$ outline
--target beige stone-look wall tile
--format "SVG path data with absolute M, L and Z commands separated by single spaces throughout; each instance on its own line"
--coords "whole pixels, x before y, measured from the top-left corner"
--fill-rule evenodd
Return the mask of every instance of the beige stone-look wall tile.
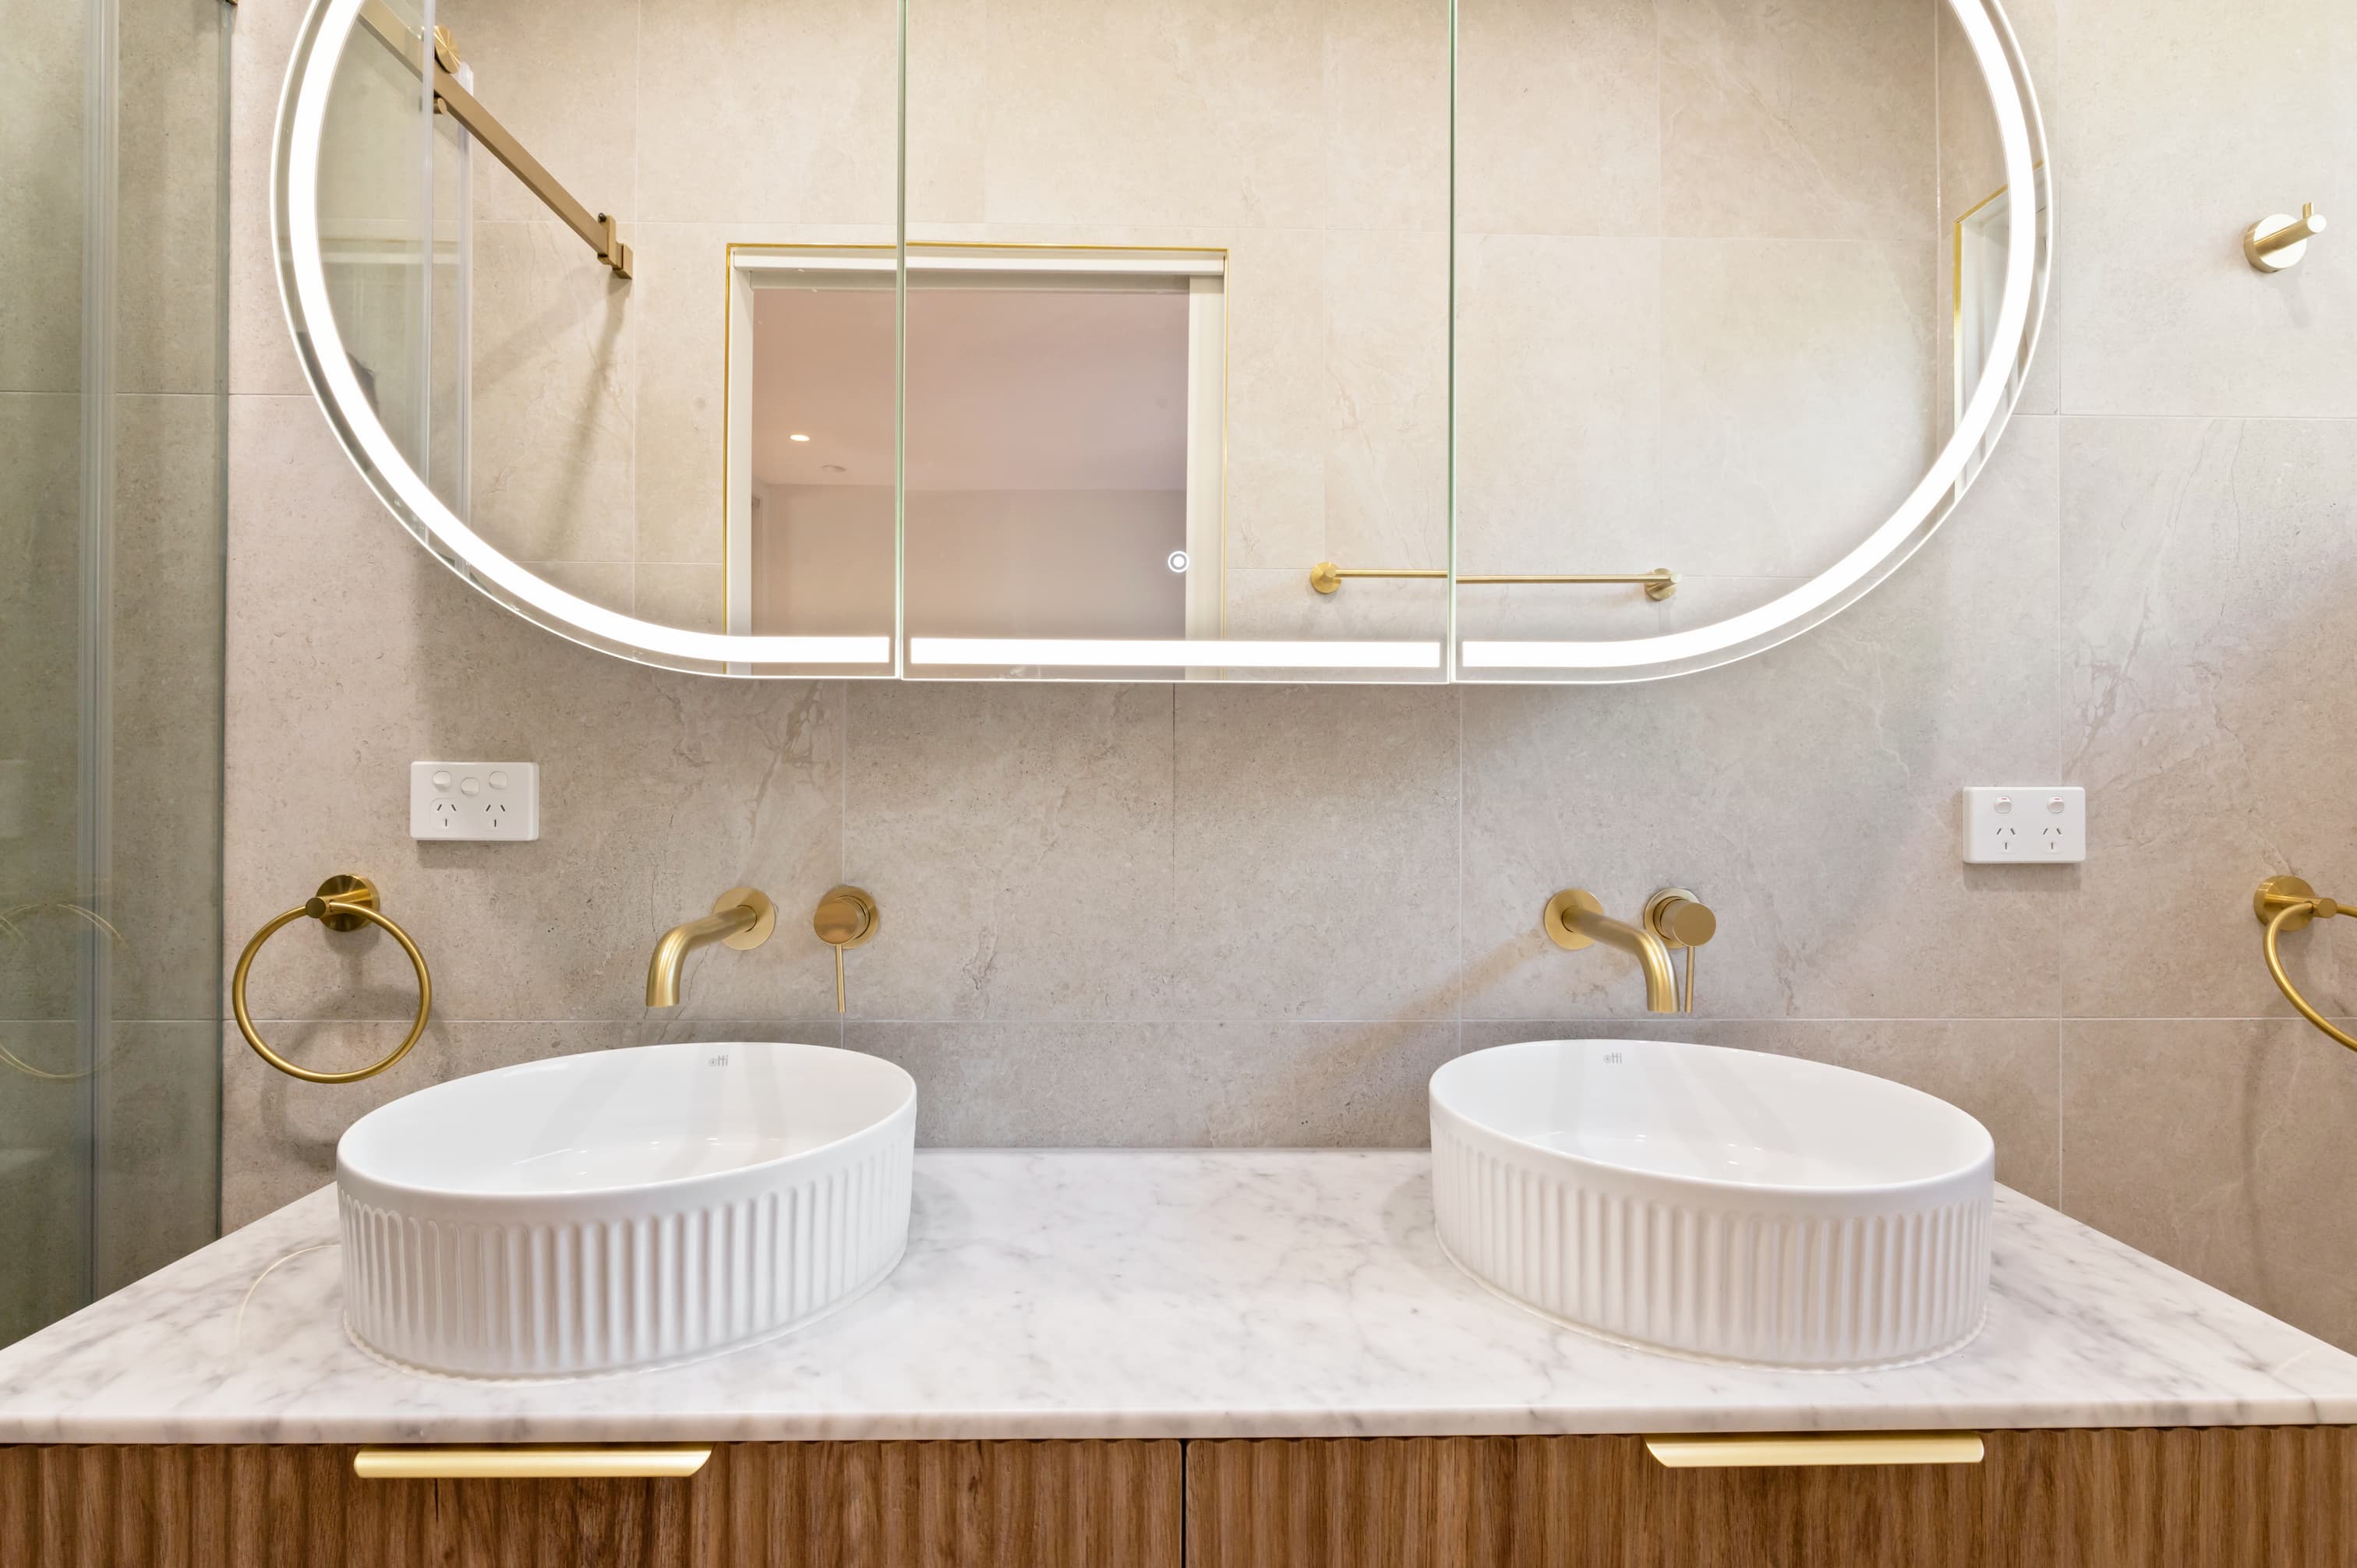
M 224 257 L 221 120 L 226 72 L 221 36 L 231 25 L 219 0 L 130 0 L 119 7 L 114 292 L 115 391 L 210 393 L 222 371 L 219 317 Z M 43 238 L 53 244 L 60 236 L 51 229 Z
M 417 548 L 369 495 L 308 399 L 232 398 L 227 927 L 231 946 L 335 870 L 377 878 L 388 909 L 425 948 L 447 1017 L 640 1018 L 646 964 L 656 938 L 737 884 L 757 886 L 791 910 L 838 880 L 842 689 L 820 682 L 720 681 L 652 671 L 581 650 L 486 602 Z M 282 935 L 254 970 L 257 1016 L 406 1018 L 414 983 L 399 950 L 373 932 L 338 937 L 308 922 Z M 417 844 L 407 832 L 407 762 L 432 757 L 532 759 L 542 766 L 543 840 L 530 844 Z M 714 949 L 689 960 L 684 1017 L 809 1016 L 833 1008 L 831 972 L 782 940 L 747 953 Z
M 1974 1115 L 1989 1130 L 1996 1146 L 1996 1179 L 2040 1201 L 2054 1205 L 2059 1199 L 2061 1128 L 2059 1026 L 2051 1020 L 1845 1019 L 1781 1020 L 1640 1019 L 1611 1021 L 1576 1019 L 1469 1022 L 1465 1028 L 1465 1051 L 1537 1039 L 1620 1038 L 1675 1040 L 1805 1058 L 1901 1082 L 1949 1101 Z
M 898 7 L 887 0 L 668 0 L 640 7 L 637 92 L 639 216 L 648 221 L 728 222 L 893 223 L 897 206 Z
M 2314 200 L 2329 218 L 2352 201 L 2348 172 L 2357 161 L 2357 102 L 2345 89 L 2357 62 L 2357 8 L 2303 0 L 2255 6 L 2231 0 L 2187 0 L 2159 7 L 2106 0 L 2075 0 L 2061 10 L 2053 129 L 2060 233 L 2051 354 L 2054 398 L 2067 413 L 2313 416 L 2357 415 L 2357 251 L 2319 243 L 2294 271 L 2260 275 L 2243 256 L 2240 235 L 2254 220 Z
M 0 1060 L 0 1146 L 6 1201 L 0 1204 L 0 1253 L 10 1264 L 0 1272 L 0 1343 L 15 1339 L 70 1313 L 81 1305 L 91 1262 L 87 1228 L 65 1220 L 87 1211 L 90 1198 L 88 1129 L 83 1108 L 84 1085 L 80 1080 L 31 1078 Z M 70 1075 L 83 1069 L 74 1024 L 0 1022 L 0 1046 L 38 1071 Z
M 64 392 L 0 392 L 0 657 L 9 676 L 0 686 L 0 763 L 7 763 L 21 817 L 14 834 L 0 837 L 0 911 L 34 908 L 11 920 L 17 935 L 0 934 L 0 1019 L 48 1020 L 72 1017 L 79 935 L 74 918 L 55 906 L 77 895 L 80 575 L 80 397 Z
M 2348 547 L 2357 499 L 2357 421 L 2076 419 L 2064 420 L 2063 660 L 2066 779 L 2088 788 L 2090 840 L 2083 890 L 2103 915 L 2072 922 L 2064 934 L 2067 1013 L 2080 1016 L 2248 1016 L 2288 1014 L 2261 961 L 2250 898 L 2259 879 L 2295 871 L 2329 895 L 2357 885 L 2357 831 L 2344 760 L 2357 726 L 2356 554 Z M 2286 959 L 2313 1001 L 2328 1011 L 2357 1011 L 2357 942 L 2320 929 L 2285 939 Z
M 1465 0 L 1458 9 L 1456 220 L 1464 235 L 1652 236 L 1662 232 L 1663 102 L 1658 0 L 1609 0 L 1577 5 L 1553 5 L 1539 0 Z
M 30 6 L 10 16 L 9 48 L 0 58 L 0 145 L 9 151 L 0 168 L 0 209 L 9 219 L 0 229 L 0 273 L 9 283 L 0 300 L 0 392 L 72 392 L 80 390 L 85 175 L 83 161 L 87 14 L 81 6 Z
M 1839 560 L 1889 517 L 1921 478 L 1936 449 L 1932 424 L 1936 396 L 1934 248 L 1930 242 L 1671 241 L 1663 245 L 1661 372 L 1662 539 L 1675 558 L 1717 575 L 1814 575 Z M 1625 516 L 1613 526 L 1626 538 Z
M 1658 240 L 1468 234 L 1458 244 L 1457 403 L 1458 412 L 1458 559 L 1459 572 L 1496 574 L 1644 570 L 1666 562 L 1650 539 L 1643 564 L 1622 563 L 1637 519 L 1655 532 L 1662 511 L 1663 246 Z
M 562 223 L 478 221 L 474 228 L 470 526 L 517 559 L 610 561 L 636 558 L 636 342 L 632 309 L 636 283 L 617 278 Z
M 1457 699 L 1448 690 L 1336 685 L 1214 690 L 1194 684 L 1177 689 L 1177 815 L 1175 832 L 1174 1017 L 1341 1021 L 1452 1019 L 1457 1015 L 1458 766 Z
M 1564 952 L 1541 932 L 1540 911 L 1557 888 L 1587 886 L 1619 918 L 1632 919 L 1655 887 L 1688 886 L 1719 914 L 1719 933 L 1700 965 L 1699 1011 L 1731 1017 L 2051 1017 L 2062 995 L 2056 941 L 2077 887 L 2075 868 L 1967 868 L 1957 861 L 1957 787 L 1973 779 L 2051 777 L 2055 767 L 2054 605 L 2018 584 L 2055 570 L 2058 440 L 2052 421 L 2020 420 L 1962 509 L 1916 557 L 1868 597 L 1802 639 L 1730 667 L 1673 682 L 1603 688 L 1464 687 L 1464 981 L 1468 1017 L 1638 1014 L 1643 992 L 1633 961 L 1604 948 Z
M 113 1015 L 119 1019 L 203 1019 L 219 1017 L 221 867 L 216 845 L 221 810 L 222 600 L 221 456 L 227 412 L 221 398 L 124 393 L 115 399 L 116 464 L 113 562 L 115 612 L 112 627 L 112 853 L 116 882 L 109 913 L 124 940 L 110 958 Z
M 231 392 L 308 393 L 280 299 L 274 235 L 270 207 L 270 185 L 274 149 L 274 113 L 306 7 L 295 5 L 239 5 L 231 22 L 228 233 L 228 386 Z
M 1016 682 L 852 685 L 845 780 L 845 878 L 877 897 L 884 922 L 875 940 L 847 953 L 850 1015 L 868 1018 L 1121 1019 L 1167 1015 L 1173 1001 L 1173 695 L 1169 686 Z M 806 911 L 796 919 L 796 941 L 808 939 Z M 825 964 L 824 949 L 811 940 L 813 965 Z
M 1662 222 L 1671 236 L 1878 240 L 1929 233 L 1934 221 L 1934 0 L 1821 0 L 1805 6 L 1773 5 L 1759 0 L 1661 0 Z
M 2349 1195 L 2348 1130 L 2357 1120 L 2357 1075 L 2350 1053 L 2299 1021 L 2150 1019 L 2066 1022 L 2062 1025 L 2063 1207 L 2075 1217 L 2345 1348 L 2357 1349 L 2357 1273 L 2350 1268 L 2352 1207 Z
M 899 1063 L 918 1079 L 918 1142 L 924 1146 L 1216 1147 L 1421 1146 L 1429 1141 L 1426 1086 L 1432 1072 L 1458 1051 L 1454 1024 L 1005 1024 L 853 1022 L 845 1027 L 845 1045 Z
M 165 1022 L 117 1022 L 112 1028 L 107 1058 L 95 1081 L 95 1174 L 91 1216 L 94 1287 L 100 1295 L 119 1288 L 206 1244 L 219 1233 L 220 1138 L 222 1131 L 217 1018 Z
M 640 5 L 638 0 L 568 0 L 563 5 L 518 4 L 513 0 L 436 0 L 435 21 L 453 34 L 460 57 L 473 70 L 472 93 L 592 213 L 610 213 L 626 222 L 636 217 L 637 103 Z M 551 216 L 542 200 L 479 145 L 472 161 L 474 211 L 479 219 L 540 221 Z

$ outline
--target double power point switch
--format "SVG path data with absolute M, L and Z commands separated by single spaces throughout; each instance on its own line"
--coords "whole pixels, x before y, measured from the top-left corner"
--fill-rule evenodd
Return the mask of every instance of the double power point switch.
M 1964 789 L 1963 860 L 1971 864 L 2050 864 L 2084 862 L 2086 855 L 2086 807 L 2084 788 L 2063 786 L 2025 786 L 2021 787 L 1969 787 Z
M 410 826 L 414 839 L 448 841 L 534 841 L 539 837 L 537 765 L 527 762 L 418 762 L 412 763 L 410 785 Z

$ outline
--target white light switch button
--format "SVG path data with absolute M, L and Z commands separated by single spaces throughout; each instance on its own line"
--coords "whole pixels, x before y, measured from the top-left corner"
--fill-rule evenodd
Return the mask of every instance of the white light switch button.
M 2050 864 L 2083 862 L 2087 855 L 2085 789 L 2072 786 L 2015 786 L 2011 787 L 1968 787 L 1964 789 L 1963 860 L 1972 864 Z
M 537 765 L 527 762 L 418 761 L 411 764 L 410 823 L 413 837 L 421 840 L 477 841 L 531 841 L 539 838 Z

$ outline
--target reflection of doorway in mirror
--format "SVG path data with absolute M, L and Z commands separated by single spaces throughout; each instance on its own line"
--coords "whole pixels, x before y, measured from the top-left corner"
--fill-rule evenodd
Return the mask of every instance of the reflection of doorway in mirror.
M 948 637 L 1184 639 L 1221 636 L 1224 415 L 1224 258 L 1220 252 L 910 246 L 907 336 L 905 623 L 911 635 Z M 729 629 L 766 635 L 857 635 L 893 626 L 896 381 L 894 263 L 888 252 L 742 246 L 731 248 L 727 585 Z
M 1960 418 L 1989 362 L 1989 346 L 1995 331 L 2005 283 L 2013 205 L 2009 188 L 2001 188 L 1967 209 L 1953 225 L 1953 323 L 1952 418 Z M 1960 475 L 1956 488 L 1960 495 L 1989 458 L 2005 426 L 2002 418 L 1991 425 Z M 2017 354 L 2007 366 L 2008 408 L 2019 392 L 2023 357 Z M 2037 165 L 2037 211 L 2043 216 L 2047 209 L 2045 168 Z

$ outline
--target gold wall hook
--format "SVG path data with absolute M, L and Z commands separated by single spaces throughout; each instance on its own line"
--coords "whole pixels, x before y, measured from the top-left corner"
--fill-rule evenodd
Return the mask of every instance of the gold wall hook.
M 2316 213 L 2314 202 L 2304 203 L 2301 216 L 2296 219 L 2287 214 L 2273 214 L 2249 226 L 2242 238 L 2244 252 L 2251 265 L 2263 272 L 2276 273 L 2297 265 L 2303 259 L 2307 242 L 2328 228 L 2328 220 Z
M 838 1015 L 846 1011 L 844 950 L 872 940 L 880 927 L 880 908 L 872 896 L 859 887 L 839 884 L 824 896 L 814 909 L 812 925 L 817 937 L 834 949 Z
M 416 944 L 401 927 L 381 913 L 379 890 L 366 877 L 342 873 L 322 882 L 312 897 L 266 922 L 248 941 L 235 966 L 231 985 L 231 1001 L 235 1023 L 246 1043 L 271 1066 L 290 1076 L 317 1084 L 339 1084 L 358 1081 L 384 1071 L 401 1060 L 422 1037 L 433 1005 L 430 971 Z M 331 931 L 349 932 L 371 924 L 384 930 L 401 948 L 413 964 L 420 995 L 414 1023 L 401 1045 L 371 1066 L 343 1072 L 318 1072 L 297 1066 L 276 1053 L 259 1036 L 249 1012 L 246 996 L 250 969 L 257 953 L 269 939 L 292 921 L 306 918 L 316 919 Z
M 2264 926 L 2263 954 L 2273 979 L 2285 996 L 2306 1019 L 2331 1039 L 2357 1051 L 2357 1037 L 2334 1026 L 2299 993 L 2284 966 L 2278 950 L 2278 939 L 2284 932 L 2299 930 L 2317 919 L 2328 919 L 2337 916 L 2357 916 L 2357 909 L 2317 894 L 2309 884 L 2298 876 L 2284 875 L 2266 878 L 2255 890 L 2253 902 L 2255 915 Z

